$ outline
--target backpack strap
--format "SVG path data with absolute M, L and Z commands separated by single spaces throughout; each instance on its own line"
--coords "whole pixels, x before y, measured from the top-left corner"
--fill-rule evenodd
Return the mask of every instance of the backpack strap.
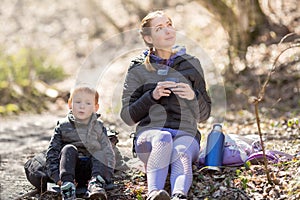
M 130 135 L 130 139 L 131 137 L 133 141 L 132 150 L 132 154 L 135 159 L 137 156 L 136 152 L 135 147 L 136 133 L 131 133 Z
M 268 160 L 274 163 L 277 163 L 281 161 L 287 161 L 292 159 L 294 157 L 291 155 L 280 151 L 272 150 L 266 150 L 265 154 L 267 159 Z M 251 154 L 246 161 L 246 162 L 249 161 L 254 164 L 258 163 L 263 160 L 263 151 L 259 151 Z
M 272 154 L 280 156 L 279 157 L 279 161 L 285 161 L 292 160 L 294 156 L 290 154 L 283 152 L 275 150 L 268 150 L 268 152 Z

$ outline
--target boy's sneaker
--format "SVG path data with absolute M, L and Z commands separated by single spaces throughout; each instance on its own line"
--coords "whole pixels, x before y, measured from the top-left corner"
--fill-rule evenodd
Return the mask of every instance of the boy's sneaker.
M 98 176 L 93 178 L 89 181 L 87 195 L 89 199 L 96 200 L 107 200 L 107 196 L 104 188 L 105 182 L 105 181 L 99 174 Z
M 176 193 L 172 195 L 171 200 L 187 200 L 187 196 L 184 195 L 180 193 Z
M 152 191 L 149 195 L 147 199 L 148 200 L 170 200 L 170 197 L 168 193 L 164 190 L 160 190 L 158 191 Z
M 62 186 L 61 185 L 61 190 L 62 200 L 76 200 L 76 189 L 74 183 L 70 182 L 64 182 Z

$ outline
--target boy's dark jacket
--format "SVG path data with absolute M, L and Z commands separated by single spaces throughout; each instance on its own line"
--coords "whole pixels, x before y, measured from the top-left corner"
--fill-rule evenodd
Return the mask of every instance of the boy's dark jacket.
M 50 141 L 50 144 L 48 148 L 46 158 L 46 162 L 47 172 L 51 179 L 56 183 L 59 179 L 59 172 L 60 154 L 61 150 L 65 145 L 70 144 L 76 146 L 78 150 L 79 156 L 83 156 L 90 157 L 93 163 L 93 171 L 105 171 L 104 177 L 108 182 L 112 177 L 115 165 L 115 157 L 113 149 L 108 137 L 107 138 L 106 130 L 102 123 L 97 120 L 98 116 L 97 114 L 93 114 L 88 125 L 80 124 L 76 122 L 72 113 L 73 112 L 69 112 L 66 118 L 60 120 L 55 128 L 55 132 Z M 102 169 L 104 165 L 105 169 Z M 102 177 L 104 175 L 101 173 Z
M 183 52 L 182 55 L 175 57 L 169 66 L 167 75 L 159 75 L 158 71 L 161 65 L 154 60 L 150 59 L 151 64 L 156 68 L 156 71 L 151 72 L 146 69 L 144 64 L 146 56 L 142 55 L 136 58 L 131 62 L 124 85 L 122 100 L 121 118 L 129 125 L 133 125 L 138 122 L 137 131 L 138 132 L 148 128 L 159 127 L 163 127 L 182 130 L 187 132 L 197 137 L 197 123 L 205 120 L 210 116 L 211 106 L 211 100 L 206 90 L 206 86 L 202 66 L 197 58 Z M 195 95 L 195 100 L 187 100 L 179 98 L 176 95 L 172 94 L 168 97 L 163 97 L 156 101 L 152 96 L 152 91 L 156 88 L 157 82 L 167 80 L 167 78 L 177 78 L 178 81 L 187 83 L 194 89 Z

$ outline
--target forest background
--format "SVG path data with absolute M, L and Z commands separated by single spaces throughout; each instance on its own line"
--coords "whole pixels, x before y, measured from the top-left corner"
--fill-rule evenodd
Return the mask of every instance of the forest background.
M 198 126 L 204 133 L 208 133 L 213 123 L 223 122 L 225 132 L 246 135 L 258 135 L 253 99 L 260 97 L 264 82 L 269 79 L 263 98 L 259 105 L 263 134 L 269 148 L 281 150 L 299 156 L 300 70 L 300 53 L 299 49 L 300 29 L 300 8 L 298 0 L 193 0 L 151 0 L 147 1 L 123 0 L 99 1 L 94 0 L 52 1 L 20 0 L 3 0 L 0 7 L 1 40 L 0 57 L 0 109 L 1 181 L 0 199 L 8 199 L 22 195 L 31 189 L 25 179 L 22 167 L 27 158 L 46 147 L 56 120 L 66 113 L 66 101 L 71 87 L 80 82 L 88 82 L 98 87 L 101 98 L 100 112 L 105 123 L 112 125 L 121 133 L 119 147 L 130 151 L 131 140 L 127 138 L 134 128 L 125 125 L 119 118 L 122 83 L 131 58 L 145 48 L 137 30 L 139 21 L 151 10 L 164 9 L 173 18 L 178 34 L 178 43 L 187 46 L 188 51 L 199 57 L 205 72 L 205 76 L 214 104 L 212 116 L 207 123 Z M 275 194 L 293 199 L 299 193 L 300 181 L 284 175 L 287 183 Z M 221 189 L 219 185 L 203 194 L 193 193 L 194 197 L 215 195 Z M 299 174 L 299 160 L 290 165 L 286 173 Z M 254 189 L 249 186 L 240 188 L 251 198 L 255 198 Z M 251 178 L 242 179 L 238 176 L 239 184 L 253 182 Z M 136 198 L 137 193 L 145 194 L 144 189 L 140 193 L 136 188 L 129 194 Z M 262 188 L 262 196 L 268 186 L 262 176 L 264 184 L 257 188 Z M 14 183 L 14 179 L 24 181 L 20 184 Z

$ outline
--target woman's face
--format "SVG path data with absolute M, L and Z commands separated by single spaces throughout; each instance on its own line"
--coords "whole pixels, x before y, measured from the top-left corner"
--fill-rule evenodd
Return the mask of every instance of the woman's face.
M 148 43 L 152 43 L 153 45 L 156 49 L 163 49 L 167 50 L 173 48 L 171 47 L 175 44 L 176 38 L 176 33 L 175 28 L 174 28 L 172 23 L 167 16 L 163 15 L 161 15 L 151 20 L 150 25 L 151 23 L 151 35 L 144 38 Z

